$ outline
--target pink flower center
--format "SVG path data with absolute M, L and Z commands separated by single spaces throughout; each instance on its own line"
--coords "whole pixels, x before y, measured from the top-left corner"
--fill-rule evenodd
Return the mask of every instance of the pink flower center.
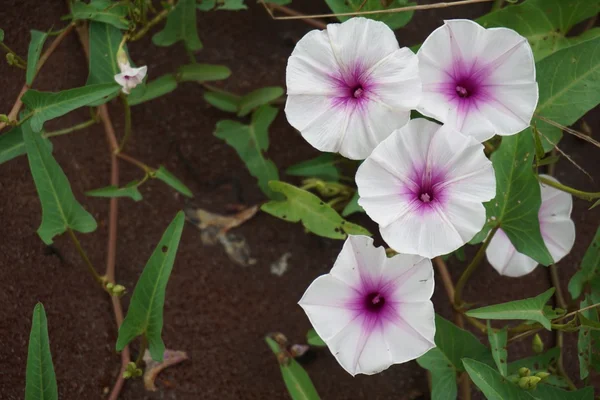
M 352 94 L 352 96 L 356 99 L 361 98 L 364 92 L 364 90 L 361 84 L 358 85 L 352 89 L 351 88 Z
M 372 91 L 374 86 L 362 65 L 357 62 L 353 67 L 347 70 L 342 70 L 330 76 L 331 81 L 337 92 L 332 100 L 335 106 L 341 106 L 362 107 L 369 99 L 369 95 Z
M 368 312 L 375 313 L 379 313 L 384 307 L 386 303 L 385 297 L 381 293 L 377 292 L 370 292 L 365 297 L 365 308 Z
M 420 194 L 419 199 L 424 203 L 428 203 L 432 201 L 433 199 L 433 198 L 429 193 L 425 192 Z

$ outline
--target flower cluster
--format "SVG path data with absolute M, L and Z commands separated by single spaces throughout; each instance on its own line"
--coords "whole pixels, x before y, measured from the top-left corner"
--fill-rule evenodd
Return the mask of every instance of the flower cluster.
M 384 23 L 362 18 L 355 18 L 340 24 L 329 24 L 325 30 L 310 32 L 300 40 L 289 59 L 286 76 L 288 95 L 285 111 L 288 120 L 310 144 L 321 151 L 336 152 L 350 159 L 364 160 L 356 174 L 360 205 L 379 226 L 382 237 L 399 255 L 388 259 L 383 248 L 373 248 L 373 240 L 363 236 L 349 236 L 330 273 L 316 279 L 307 290 L 300 302 L 316 330 L 345 370 L 353 375 L 378 373 L 392 365 L 417 358 L 433 347 L 435 330 L 433 305 L 430 300 L 434 285 L 431 258 L 450 253 L 466 244 L 483 228 L 487 217 L 483 203 L 496 197 L 496 180 L 492 164 L 484 154 L 482 142 L 496 135 L 513 135 L 528 127 L 539 98 L 533 53 L 527 40 L 512 30 L 504 28 L 486 29 L 470 20 L 449 20 L 431 34 L 415 55 L 409 48 L 400 48 L 393 32 Z M 570 218 L 571 196 L 542 186 L 543 203 L 539 213 L 543 238 L 555 262 L 569 252 L 574 240 L 574 227 Z M 519 276 L 532 271 L 537 262 L 517 252 L 500 229 L 486 250 L 489 261 L 502 275 Z M 412 109 L 443 124 L 420 118 L 409 120 Z

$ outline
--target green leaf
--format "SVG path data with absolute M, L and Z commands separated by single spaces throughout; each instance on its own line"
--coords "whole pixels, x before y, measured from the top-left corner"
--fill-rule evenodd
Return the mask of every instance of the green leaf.
M 544 84 L 539 84 L 539 99 L 536 114 L 565 126 L 571 125 L 600 103 L 600 41 L 600 36 L 577 45 L 566 48 L 555 53 L 536 64 L 537 81 Z M 562 134 L 560 129 L 549 124 L 538 118 L 536 124 L 539 131 L 547 138 L 554 143 L 558 143 Z M 554 146 L 544 139 L 544 147 L 547 152 Z
M 0 164 L 8 161 L 19 156 L 26 154 L 26 150 L 21 128 L 20 126 L 16 126 L 6 133 L 7 134 L 0 135 Z
M 106 197 L 110 198 L 117 197 L 127 197 L 133 199 L 134 201 L 138 201 L 142 200 L 142 196 L 138 189 L 139 182 L 133 181 L 121 188 L 120 188 L 113 185 L 102 188 L 91 190 L 86 192 L 85 194 L 92 197 Z
M 179 0 L 172 11 L 168 15 L 166 24 L 163 30 L 155 34 L 152 38 L 153 43 L 158 46 L 165 47 L 170 46 L 179 41 L 183 41 L 188 50 L 195 51 L 202 49 L 203 45 L 198 36 L 196 24 L 196 13 L 195 0 Z
M 488 400 L 530 400 L 534 398 L 528 393 L 502 376 L 492 368 L 485 364 L 472 359 L 463 358 L 463 363 L 468 374 L 477 387 L 481 390 Z
M 92 0 L 89 4 L 79 1 L 74 2 L 71 7 L 73 18 L 75 20 L 90 20 L 108 24 L 119 29 L 129 29 L 129 21 L 127 20 L 128 12 L 128 6 L 124 3 L 116 3 L 109 0 Z
M 437 347 L 430 350 L 424 355 L 417 359 L 417 363 L 422 367 L 430 371 L 432 375 L 432 399 L 439 400 L 452 400 L 457 398 L 456 376 L 458 372 L 465 371 L 461 357 L 467 357 L 476 359 L 493 366 L 494 362 L 489 349 L 485 346 L 471 333 L 460 328 L 436 314 L 435 322 L 436 326 L 435 343 Z
M 600 205 L 600 199 L 596 201 L 589 209 L 590 210 Z
M 310 378 L 304 369 L 292 357 L 287 357 L 284 361 L 279 363 L 280 369 L 288 392 L 293 400 L 319 400 L 320 398 Z M 281 352 L 279 345 L 272 339 L 268 337 L 265 337 L 265 341 L 274 354 L 278 356 Z
M 328 5 L 335 14 L 363 11 L 371 11 L 411 6 L 416 4 L 405 0 L 378 1 L 374 0 L 370 1 L 358 0 L 325 0 Z M 363 17 L 372 19 L 386 23 L 392 29 L 396 29 L 405 26 L 411 19 L 413 15 L 413 10 L 406 12 L 387 13 L 371 15 L 360 15 Z M 337 18 L 342 22 L 354 17 L 346 16 L 341 16 Z
M 224 10 L 235 11 L 244 10 L 248 7 L 244 4 L 244 0 L 201 0 L 200 4 L 197 5 L 197 8 L 201 11 L 207 11 Z
M 563 48 L 567 47 L 577 42 L 577 38 L 565 37 L 571 28 L 578 23 L 597 14 L 600 10 L 600 1 L 596 0 L 528 0 L 520 4 L 508 6 L 477 19 L 478 23 L 485 27 L 505 27 L 516 31 L 527 38 L 532 48 L 536 62 Z M 547 83 L 538 79 L 538 82 Z
M 574 391 L 570 391 L 564 390 L 554 387 L 542 384 L 537 386 L 537 387 L 534 391 L 530 392 L 532 396 L 536 399 L 541 400 L 594 400 L 594 391 L 593 387 L 586 387 L 582 389 Z
M 597 276 L 600 276 L 600 226 L 599 226 L 594 237 L 581 262 L 580 270 L 575 273 L 569 282 L 568 289 L 573 299 L 577 299 L 581 294 L 585 285 Z
M 494 330 L 491 326 L 489 321 L 487 321 L 487 327 L 488 339 L 491 346 L 492 355 L 498 369 L 502 376 L 506 377 L 508 369 L 507 368 L 507 331 L 506 327 L 499 330 Z
M 332 153 L 323 153 L 315 158 L 296 164 L 285 170 L 286 174 L 294 176 L 315 177 L 327 181 L 338 181 L 340 174 L 336 165 L 338 161 L 336 155 Z
M 28 107 L 32 114 L 31 121 L 31 129 L 35 132 L 41 131 L 45 122 L 52 119 L 66 114 L 71 111 L 97 101 L 101 99 L 109 97 L 120 90 L 120 86 L 115 83 L 93 85 L 71 89 L 59 92 L 42 92 L 30 89 L 23 95 L 22 100 Z
M 231 70 L 227 67 L 222 65 L 206 64 L 199 64 L 195 63 L 195 64 L 184 65 L 179 67 L 178 72 L 178 77 L 180 81 L 194 81 L 201 82 L 222 80 L 228 78 L 231 74 Z
M 63 171 L 52 155 L 50 148 L 40 134 L 35 133 L 31 130 L 28 121 L 22 127 L 23 137 L 27 151 L 30 168 L 40 200 L 42 207 L 42 221 L 37 233 L 46 244 L 52 244 L 54 236 L 64 233 L 69 228 L 78 232 L 87 233 L 94 231 L 97 227 L 96 222 L 91 214 L 84 209 L 74 196 L 67 178 Z
M 162 181 L 180 193 L 187 197 L 193 197 L 191 190 L 178 179 L 163 166 L 161 165 L 154 173 L 154 177 Z
M 541 203 L 541 191 L 532 166 L 532 159 L 535 153 L 531 129 L 528 129 L 516 135 L 504 137 L 500 146 L 491 156 L 492 163 L 495 170 L 497 187 L 496 192 L 496 197 L 485 205 L 487 218 L 489 222 L 475 239 L 484 238 L 493 226 L 499 226 L 509 238 L 511 242 L 518 251 L 534 259 L 544 265 L 550 265 L 553 261 L 541 236 L 538 214 Z
M 345 220 L 330 206 L 324 202 L 317 196 L 307 191 L 281 181 L 271 181 L 268 186 L 275 192 L 283 193 L 287 199 L 283 201 L 271 201 L 262 205 L 261 210 L 276 217 L 292 222 L 297 222 L 302 221 L 303 226 L 309 231 L 320 236 L 335 239 L 345 239 L 347 234 L 364 235 L 370 236 L 369 232 L 361 226 L 351 223 Z
M 306 338 L 307 336 L 307 343 L 310 345 L 318 347 L 326 347 L 326 344 L 319 336 L 314 329 L 310 329 L 307 333 Z
M 174 75 L 170 74 L 166 74 L 142 86 L 141 84 L 138 88 L 134 89 L 128 97 L 128 102 L 130 106 L 137 105 L 154 99 L 174 91 L 177 87 L 177 81 Z M 141 86 L 143 90 L 136 90 Z
M 483 307 L 467 311 L 465 315 L 480 319 L 503 320 L 531 320 L 539 322 L 546 329 L 551 330 L 551 322 L 544 313 L 544 307 L 556 290 L 552 288 L 535 297 L 521 300 L 512 301 L 500 304 Z
M 238 116 L 244 116 L 248 114 L 253 110 L 261 106 L 268 104 L 282 96 L 284 92 L 283 88 L 279 87 L 264 87 L 251 92 L 240 99 L 238 107 Z
M 31 39 L 28 50 L 27 64 L 26 75 L 26 81 L 27 85 L 31 85 L 35 76 L 40 55 L 44 44 L 48 36 L 47 33 L 35 30 L 31 30 Z
M 137 336 L 144 335 L 148 341 L 148 348 L 153 360 L 162 362 L 165 349 L 161 336 L 163 324 L 163 312 L 166 288 L 173 266 L 182 233 L 185 220 L 184 212 L 180 211 L 167 228 L 147 263 L 137 283 L 133 293 L 127 314 L 119 330 L 116 346 L 116 350 L 120 351 Z
M 227 142 L 227 144 L 234 148 L 239 156 L 245 164 L 251 175 L 258 179 L 259 186 L 263 192 L 270 198 L 275 198 L 278 196 L 268 187 L 268 182 L 272 180 L 278 180 L 279 176 L 277 168 L 273 162 L 265 158 L 263 152 L 267 150 L 269 146 L 269 142 L 268 131 L 269 127 L 274 120 L 278 112 L 276 108 L 265 105 L 256 110 L 253 114 L 250 125 L 245 125 L 236 121 L 228 120 L 219 121 L 216 126 L 215 136 Z
M 358 204 L 359 196 L 358 191 L 356 191 L 352 198 L 350 200 L 348 204 L 347 204 L 342 212 L 342 216 L 346 217 L 357 212 L 364 212 L 364 209 Z
M 238 108 L 241 97 L 232 94 L 215 92 L 205 91 L 203 95 L 205 101 L 217 108 L 223 111 L 228 112 L 237 113 Z
M 46 314 L 42 303 L 37 303 L 34 309 L 33 313 L 28 350 L 26 373 L 26 377 L 25 400 L 58 400 L 57 382 L 51 355 Z
M 580 379 L 584 379 L 588 377 L 590 369 L 593 368 L 600 371 L 600 362 L 595 363 L 598 359 L 600 352 L 596 344 L 600 342 L 600 332 L 588 327 L 581 327 L 578 338 L 578 353 L 580 369 Z M 597 308 L 593 308 L 582 312 L 580 314 L 587 319 L 593 322 L 598 322 L 599 318 Z M 595 304 L 590 295 L 586 295 L 584 299 L 580 304 L 580 308 L 584 308 Z
M 431 400 L 456 400 L 457 396 L 456 369 L 442 351 L 438 348 L 433 348 L 425 354 L 417 359 L 417 363 L 423 368 L 431 372 Z
M 5 33 L 3 29 L 0 29 L 0 42 L 3 42 L 5 35 Z

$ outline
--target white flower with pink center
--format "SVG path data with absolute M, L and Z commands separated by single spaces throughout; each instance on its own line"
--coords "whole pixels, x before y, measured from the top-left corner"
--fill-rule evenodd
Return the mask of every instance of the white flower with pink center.
M 542 238 L 555 263 L 559 261 L 571 251 L 575 240 L 575 225 L 570 217 L 572 209 L 572 195 L 549 186 L 541 184 L 541 197 L 542 201 L 538 216 Z M 486 250 L 487 261 L 502 275 L 513 277 L 519 277 L 530 273 L 537 267 L 538 262 L 527 256 L 517 251 L 506 234 L 499 228 Z M 539 175 L 557 182 L 555 178 L 544 175 Z
M 288 121 L 316 149 L 327 152 L 337 152 L 350 159 L 363 159 L 395 129 L 401 127 L 409 120 L 410 110 L 416 108 L 421 96 L 421 86 L 416 55 L 408 48 L 400 48 L 392 30 L 384 23 L 363 18 L 354 18 L 340 24 L 329 24 L 326 30 L 309 32 L 298 42 L 288 61 L 286 79 L 288 95 L 285 110 Z
M 351 374 L 373 374 L 383 371 L 393 364 L 401 363 L 415 359 L 434 347 L 435 326 L 433 305 L 430 299 L 435 288 L 431 261 L 418 256 L 401 254 L 388 259 L 383 247 L 374 248 L 372 239 L 365 236 L 349 236 L 344 245 L 330 273 L 319 277 L 309 286 L 299 303 L 307 314 L 315 330 L 325 342 L 342 367 Z
M 486 219 L 486 212 L 482 203 L 496 197 L 496 180 L 491 162 L 485 157 L 482 144 L 445 125 L 441 126 L 425 119 L 413 119 L 407 125 L 396 131 L 380 144 L 357 170 L 356 180 L 360 198 L 359 203 L 373 220 L 379 224 L 381 235 L 389 246 L 400 253 L 415 254 L 429 258 L 447 254 L 457 249 L 473 238 L 482 228 Z
M 529 126 L 538 101 L 538 91 L 533 53 L 527 40 L 511 29 L 503 28 L 494 28 L 486 29 L 471 20 L 450 20 L 432 33 L 423 44 L 418 52 L 420 74 L 423 85 L 423 95 L 417 111 L 453 127 L 464 134 L 472 136 L 479 141 L 484 141 L 495 135 L 510 135 L 518 133 Z
M 131 90 L 141 83 L 146 75 L 147 71 L 147 66 L 143 66 L 139 68 L 132 68 L 128 62 L 124 63 L 120 62 L 118 64 L 121 72 L 113 77 L 117 83 L 122 86 L 122 93 L 129 94 Z

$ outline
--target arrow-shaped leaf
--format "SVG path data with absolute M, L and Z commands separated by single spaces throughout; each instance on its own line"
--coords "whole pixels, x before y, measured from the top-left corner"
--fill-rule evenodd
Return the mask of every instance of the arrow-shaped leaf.
M 600 226 L 596 232 L 596 233 L 581 262 L 581 269 L 575 273 L 569 282 L 568 289 L 573 299 L 577 299 L 581 294 L 586 283 L 590 282 L 591 280 L 600 275 Z
M 69 228 L 84 233 L 93 232 L 97 226 L 96 222 L 92 215 L 83 208 L 77 201 L 72 191 L 68 179 L 52 155 L 50 147 L 40 134 L 32 132 L 28 122 L 22 125 L 23 138 L 25 142 L 30 168 L 40 200 L 42 207 L 42 221 L 37 233 L 46 244 L 51 244 L 55 235 L 64 233 Z
M 286 174 L 294 176 L 313 177 L 328 181 L 338 181 L 340 174 L 336 165 L 338 160 L 335 154 L 331 153 L 323 153 L 315 158 L 296 164 L 286 169 Z
M 533 398 L 530 394 L 506 379 L 491 367 L 485 364 L 472 359 L 463 358 L 463 363 L 467 372 L 474 383 L 483 393 L 488 400 L 532 400 Z
M 500 146 L 492 155 L 491 159 L 495 171 L 497 188 L 495 198 L 485 204 L 488 223 L 477 237 L 484 238 L 488 231 L 494 226 L 500 227 L 509 238 L 511 242 L 519 252 L 532 258 L 544 265 L 550 265 L 553 261 L 541 236 L 538 214 L 541 203 L 541 191 L 532 166 L 532 160 L 535 153 L 532 132 L 528 129 L 514 136 L 504 137 Z
M 279 344 L 269 337 L 265 337 L 266 342 L 275 355 L 277 355 L 281 372 L 288 392 L 293 400 L 319 400 L 320 398 L 309 376 L 299 363 L 289 356 L 284 358 L 280 357 L 281 350 Z
M 196 25 L 196 0 L 179 0 L 172 11 L 168 15 L 166 24 L 163 30 L 154 35 L 152 38 L 153 43 L 158 46 L 170 46 L 179 41 L 183 41 L 188 49 L 192 51 L 200 50 L 203 46 L 198 36 Z
M 549 330 L 551 329 L 551 322 L 544 312 L 544 307 L 554 293 L 555 289 L 551 288 L 545 292 L 533 298 L 513 301 L 500 304 L 483 307 L 467 311 L 466 314 L 471 317 L 482 319 L 501 320 L 531 320 L 539 322 L 542 326 Z
M 28 349 L 26 375 L 25 400 L 58 400 L 57 383 L 50 350 L 46 313 L 42 304 L 38 303 L 34 309 Z
M 251 175 L 257 178 L 261 189 L 269 198 L 275 198 L 276 194 L 268 187 L 268 182 L 272 180 L 278 180 L 279 176 L 277 168 L 273 162 L 265 158 L 263 152 L 267 150 L 269 145 L 268 129 L 278 113 L 278 109 L 268 106 L 262 106 L 253 113 L 250 125 L 245 125 L 233 120 L 227 120 L 219 121 L 216 126 L 215 136 L 225 141 L 234 148 L 239 156 L 246 165 Z
M 488 338 L 491 348 L 493 357 L 497 367 L 502 376 L 506 377 L 507 375 L 508 364 L 507 363 L 507 331 L 506 327 L 499 330 L 493 330 L 488 320 L 487 325 Z
M 128 6 L 124 3 L 119 4 L 108 0 L 92 0 L 89 4 L 79 1 L 74 2 L 71 7 L 73 18 L 75 20 L 90 20 L 108 24 L 119 29 L 128 29 L 129 23 L 127 19 L 128 11 Z
M 28 107 L 32 114 L 31 119 L 31 129 L 35 132 L 40 132 L 45 122 L 49 120 L 66 114 L 76 109 L 97 101 L 103 98 L 107 98 L 119 91 L 120 87 L 117 83 L 109 83 L 107 84 L 99 84 L 76 88 L 58 92 L 42 92 L 34 90 L 29 90 L 23 95 L 22 100 Z
M 131 107 L 154 99 L 174 91 L 177 87 L 177 81 L 174 75 L 170 74 L 166 74 L 143 85 L 140 85 L 135 89 L 131 93 L 128 97 L 128 102 Z
M 85 194 L 92 197 L 106 197 L 110 198 L 117 197 L 127 197 L 133 199 L 134 201 L 138 201 L 142 200 L 142 196 L 138 189 L 139 182 L 133 181 L 121 188 L 120 188 L 113 185 L 102 188 L 91 190 L 86 192 Z
M 348 234 L 359 234 L 371 236 L 369 232 L 361 226 L 351 223 L 345 220 L 330 206 L 324 202 L 317 196 L 307 191 L 281 181 L 271 181 L 268 186 L 275 192 L 283 193 L 287 199 L 283 201 L 270 201 L 262 206 L 261 210 L 282 219 L 292 222 L 297 222 L 301 221 L 306 229 L 315 234 L 324 237 L 335 239 L 345 239 Z
M 44 44 L 47 38 L 47 33 L 35 30 L 31 30 L 31 39 L 28 50 L 27 64 L 26 75 L 26 81 L 27 85 L 31 85 L 35 76 L 37 68 L 37 64 Z
M 180 211 L 168 227 L 147 263 L 135 287 L 126 317 L 119 329 L 116 346 L 116 350 L 120 351 L 137 336 L 144 335 L 148 341 L 150 355 L 156 361 L 162 361 L 165 348 L 161 335 L 163 324 L 163 311 L 166 287 L 175 259 L 185 220 L 184 212 Z

